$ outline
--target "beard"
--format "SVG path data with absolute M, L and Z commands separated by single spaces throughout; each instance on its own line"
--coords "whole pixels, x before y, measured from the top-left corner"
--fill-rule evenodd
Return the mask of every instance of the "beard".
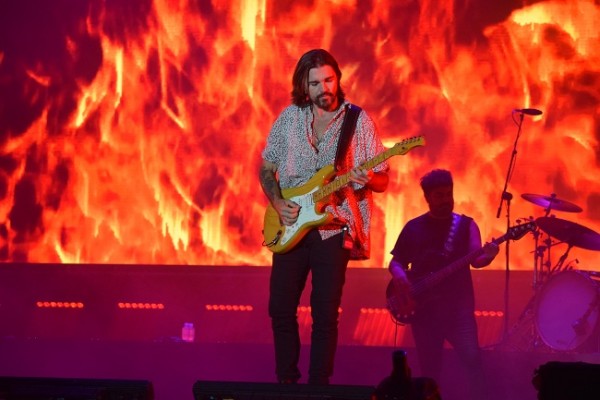
M 442 204 L 435 206 L 437 207 L 430 208 L 430 210 L 431 214 L 438 218 L 446 218 L 451 216 L 453 212 L 453 206 L 455 206 L 451 203 L 444 203 L 446 204 Z
M 316 97 L 316 98 L 313 102 L 317 107 L 322 109 L 326 111 L 333 111 L 336 107 L 337 106 L 336 101 L 336 97 L 331 93 L 324 93 L 320 95 Z

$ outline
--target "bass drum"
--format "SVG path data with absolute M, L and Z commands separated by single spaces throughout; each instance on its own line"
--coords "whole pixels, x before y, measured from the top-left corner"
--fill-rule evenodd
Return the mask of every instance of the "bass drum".
M 595 332 L 599 314 L 598 289 L 596 282 L 583 273 L 571 270 L 562 272 L 550 277 L 547 283 L 543 286 L 536 303 L 535 322 L 538 333 L 546 345 L 555 350 L 564 351 L 575 350 L 585 342 Z

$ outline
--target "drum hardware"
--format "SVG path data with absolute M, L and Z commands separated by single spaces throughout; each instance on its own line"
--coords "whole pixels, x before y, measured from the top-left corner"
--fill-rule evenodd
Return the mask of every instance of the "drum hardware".
M 542 230 L 549 235 L 543 242 L 547 246 L 541 251 L 539 244 L 537 232 L 535 238 L 535 247 L 536 251 L 534 255 L 534 264 L 533 285 L 534 289 L 539 288 L 543 283 L 546 277 L 552 273 L 550 248 L 560 243 L 552 243 L 551 235 L 542 228 Z M 553 192 L 550 196 L 538 194 L 526 193 L 521 195 L 522 198 L 536 205 L 544 208 L 545 214 L 547 218 L 552 210 L 576 213 L 582 212 L 582 208 L 575 204 L 559 198 Z M 547 249 L 547 257 L 544 262 L 544 256 Z
M 600 250 L 600 235 L 592 230 L 581 225 L 555 217 L 541 217 L 536 219 L 536 224 L 540 230 L 549 236 L 550 244 L 548 248 L 563 243 L 567 245 L 565 252 L 561 255 L 556 265 L 548 270 L 547 280 L 534 295 L 535 303 L 535 325 L 538 337 L 551 349 L 559 351 L 574 351 L 581 347 L 596 331 L 599 311 L 598 286 L 594 280 L 587 274 L 574 270 L 570 262 L 565 264 L 570 251 L 574 246 L 590 250 Z M 553 237 L 559 241 L 552 240 Z
M 549 250 L 552 245 L 551 238 L 549 237 L 544 240 L 540 237 L 542 233 L 536 225 L 536 229 L 533 231 L 534 243 L 533 259 L 534 269 L 533 280 L 533 284 L 534 291 L 538 286 L 542 273 L 540 272 L 544 270 L 544 266 L 548 263 L 544 259 L 547 250 L 549 254 Z M 533 217 L 529 217 L 529 220 L 533 220 Z
M 533 287 L 536 291 L 543 281 L 545 277 L 551 269 L 551 262 L 550 256 L 551 248 L 559 243 L 554 242 L 550 236 L 541 231 L 538 226 L 533 232 L 534 240 L 534 252 L 533 250 L 534 257 L 533 264 L 534 262 Z M 529 220 L 533 220 L 533 217 L 529 217 Z
M 535 324 L 537 332 L 543 341 L 552 349 L 560 351 L 572 351 L 577 349 L 595 333 L 598 322 L 599 310 L 598 285 L 583 272 L 572 270 L 566 270 L 553 275 L 538 294 L 535 303 Z
M 536 219 L 536 224 L 538 227 L 549 235 L 573 247 L 573 246 L 589 250 L 600 251 L 600 234 L 588 228 L 576 223 L 553 217 L 540 217 Z
M 584 343 L 597 328 L 599 309 L 598 286 L 590 276 L 574 270 L 569 264 L 565 265 L 565 261 L 571 249 L 577 247 L 590 250 L 600 251 L 600 234 L 580 224 L 554 217 L 545 217 L 536 218 L 536 224 L 543 232 L 567 245 L 567 249 L 559 259 L 555 267 L 550 270 L 550 278 L 539 293 L 536 305 L 536 325 L 539 335 L 548 346 L 556 350 L 575 350 Z
M 539 232 L 535 232 L 534 263 L 533 286 L 535 290 L 540 287 L 547 275 L 550 275 L 552 270 L 551 265 L 551 259 L 550 248 L 559 243 L 553 243 L 550 234 L 546 239 L 541 241 L 545 246 L 539 246 L 540 240 L 538 240 Z M 582 211 L 582 208 L 575 204 L 557 197 L 555 193 L 548 195 L 526 193 L 521 195 L 522 198 L 536 205 L 544 208 L 545 215 L 547 218 L 552 210 L 577 213 Z M 544 258 L 547 250 L 547 255 L 545 261 Z
M 540 265 L 544 267 L 550 271 L 551 269 L 551 264 L 550 257 L 545 256 L 546 252 L 550 253 L 552 247 L 562 244 L 564 242 L 554 241 L 549 235 L 545 235 L 544 234 L 545 238 L 539 241 L 544 244 L 539 245 L 535 244 L 535 252 L 537 256 L 541 261 Z M 539 236 L 540 234 L 539 229 L 535 234 Z
M 538 246 L 538 241 L 536 236 L 536 253 L 534 259 L 534 289 L 542 284 L 545 278 L 544 271 L 548 271 L 547 276 L 549 276 L 564 269 L 564 263 L 570 251 L 573 247 L 577 247 L 590 250 L 600 251 L 600 234 L 582 225 L 552 216 L 539 217 L 535 220 L 536 224 L 541 231 L 549 236 L 544 242 L 545 246 Z M 566 251 L 559 259 L 555 266 L 551 268 L 550 252 L 550 248 L 561 243 L 566 243 L 567 247 Z M 560 207 L 566 210 L 574 210 L 572 203 L 562 202 Z M 549 252 L 545 264 L 543 261 L 545 251 Z M 556 239 L 554 242 L 552 238 Z
M 533 289 L 536 290 L 542 285 L 545 279 L 558 269 L 556 267 L 552 268 L 551 257 L 551 249 L 555 246 L 562 244 L 563 242 L 553 240 L 552 237 L 537 227 L 533 232 L 534 240 L 534 250 L 532 251 L 533 257 Z M 524 220 L 535 221 L 533 217 L 518 219 L 517 222 Z M 563 255 L 563 262 L 566 257 L 567 255 Z
M 570 243 L 567 247 L 566 251 L 560 256 L 558 261 L 556 265 L 550 270 L 550 275 L 562 271 L 564 266 L 565 266 L 565 261 L 570 251 L 573 246 Z
M 575 269 L 571 261 L 566 261 L 573 247 L 596 251 L 600 251 L 600 234 L 582 225 L 549 215 L 551 211 L 562 211 L 575 213 L 583 211 L 580 206 L 558 198 L 553 194 L 549 196 L 530 194 L 523 194 L 524 199 L 544 208 L 545 216 L 534 219 L 538 228 L 534 233 L 534 279 L 533 284 L 534 294 L 526 306 L 512 332 L 526 341 L 526 350 L 537 350 L 543 348 L 552 351 L 575 351 L 582 348 L 584 343 L 592 343 L 589 339 L 593 335 L 599 335 L 600 295 L 600 272 L 582 272 Z M 550 254 L 552 247 L 566 243 L 566 249 L 553 267 Z M 575 257 L 574 262 L 580 263 Z
M 572 351 L 578 348 L 596 331 L 600 305 L 598 285 L 590 276 L 574 270 L 570 264 L 564 264 L 571 249 L 575 247 L 596 251 L 600 251 L 600 234 L 586 227 L 576 223 L 558 218 L 545 216 L 536 219 L 536 225 L 549 236 L 567 245 L 567 249 L 559 259 L 555 267 L 551 269 L 548 281 L 536 295 L 537 299 L 535 313 L 537 331 L 542 340 L 552 349 L 562 351 Z
M 600 279 L 600 272 L 594 271 L 582 271 L 582 273 L 584 273 L 588 275 L 591 279 L 596 280 Z
M 575 320 L 571 325 L 576 335 L 579 336 L 585 335 L 590 329 L 590 325 L 589 320 L 590 316 L 594 310 L 594 308 L 598 306 L 598 296 L 595 297 L 594 301 L 589 304 L 589 306 L 583 315 L 583 316 Z

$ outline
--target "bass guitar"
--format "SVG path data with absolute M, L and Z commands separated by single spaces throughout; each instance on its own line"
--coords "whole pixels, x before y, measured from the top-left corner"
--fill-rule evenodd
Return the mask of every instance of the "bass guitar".
M 332 221 L 333 217 L 329 212 L 321 212 L 326 205 L 329 196 L 346 185 L 350 182 L 350 172 L 336 177 L 335 166 L 327 165 L 319 170 L 307 183 L 299 187 L 282 190 L 283 199 L 288 199 L 301 206 L 297 221 L 292 225 L 287 226 L 282 224 L 275 208 L 269 203 L 264 216 L 263 245 L 273 252 L 282 254 L 289 251 L 313 228 L 324 225 Z M 423 135 L 404 140 L 360 165 L 362 169 L 369 170 L 395 155 L 402 155 L 407 153 L 413 148 L 426 145 Z
M 386 305 L 394 321 L 400 324 L 409 324 L 414 316 L 415 312 L 419 305 L 426 301 L 425 299 L 432 290 L 434 288 L 457 271 L 463 268 L 467 268 L 470 264 L 484 252 L 484 247 L 481 248 L 468 254 L 437 271 L 416 279 L 407 285 L 398 282 L 392 279 L 388 284 L 386 291 Z M 536 226 L 534 222 L 529 222 L 509 228 L 507 233 L 492 242 L 498 245 L 509 239 L 516 240 L 520 239 L 528 232 L 535 230 Z

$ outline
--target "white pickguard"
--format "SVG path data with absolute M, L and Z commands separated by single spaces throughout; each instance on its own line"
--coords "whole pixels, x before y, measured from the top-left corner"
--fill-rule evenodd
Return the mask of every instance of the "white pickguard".
M 285 226 L 285 230 L 279 242 L 284 246 L 292 239 L 293 239 L 297 232 L 307 226 L 318 225 L 318 222 L 326 218 L 328 214 L 318 213 L 312 200 L 312 194 L 321 188 L 318 186 L 311 191 L 300 196 L 296 196 L 288 199 L 301 206 L 297 221 L 293 225 Z

